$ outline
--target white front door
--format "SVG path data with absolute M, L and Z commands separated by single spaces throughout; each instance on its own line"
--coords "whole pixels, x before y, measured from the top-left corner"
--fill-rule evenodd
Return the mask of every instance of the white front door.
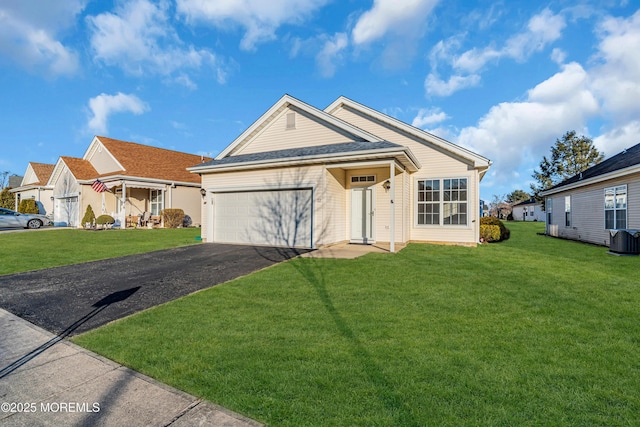
M 361 243 L 368 244 L 374 242 L 374 216 L 373 189 L 370 187 L 360 187 L 358 188 L 353 188 L 351 192 L 351 241 L 355 243 Z

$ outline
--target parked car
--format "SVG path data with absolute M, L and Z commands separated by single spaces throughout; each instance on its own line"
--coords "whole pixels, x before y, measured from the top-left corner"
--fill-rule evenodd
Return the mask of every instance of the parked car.
M 5 208 L 0 208 L 0 228 L 22 228 L 37 229 L 50 224 L 50 220 L 46 215 L 21 213 Z

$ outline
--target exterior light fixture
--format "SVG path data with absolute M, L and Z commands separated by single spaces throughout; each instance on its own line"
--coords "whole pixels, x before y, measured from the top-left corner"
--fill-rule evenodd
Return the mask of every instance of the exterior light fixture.
M 391 186 L 391 184 L 389 180 L 387 180 L 382 184 L 384 185 L 382 185 L 385 190 L 385 191 L 389 191 Z
M 207 192 L 204 188 L 201 188 L 200 191 L 200 193 L 202 196 L 204 198 Z

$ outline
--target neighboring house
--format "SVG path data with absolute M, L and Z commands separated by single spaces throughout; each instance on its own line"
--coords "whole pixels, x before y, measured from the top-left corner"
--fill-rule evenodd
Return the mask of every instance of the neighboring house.
M 30 198 L 35 200 L 39 208 L 40 214 L 47 215 L 51 215 L 53 211 L 53 187 L 47 184 L 54 168 L 54 164 L 30 162 L 21 181 L 16 187 L 9 190 L 15 194 L 15 210 L 17 210 L 21 201 Z
M 149 211 L 155 221 L 159 223 L 161 211 L 166 208 L 180 208 L 190 217 L 193 225 L 199 225 L 201 209 L 200 179 L 187 171 L 187 167 L 202 161 L 209 160 L 200 156 L 97 136 L 92 141 L 82 158 L 60 157 L 54 168 L 48 183 L 52 188 L 55 202 L 54 211 L 54 225 L 73 226 L 82 227 L 81 220 L 89 204 L 96 215 L 108 214 L 114 217 L 120 225 L 132 225 L 137 224 L 139 216 Z M 94 190 L 93 185 L 97 180 L 103 183 L 107 190 L 101 192 Z
M 412 241 L 476 245 L 479 239 L 479 182 L 492 164 L 486 158 L 344 97 L 339 98 L 324 110 L 320 110 L 286 94 L 213 160 L 190 168 L 192 172 L 202 175 L 202 186 L 206 193 L 203 206 L 202 237 L 207 242 L 241 243 L 312 248 L 342 242 L 371 244 L 387 242 L 393 252 L 396 245 Z
M 21 176 L 13 174 L 14 175 L 9 176 L 8 183 L 8 187 L 10 188 L 14 188 L 20 186 L 23 179 L 23 176 Z
M 609 246 L 610 230 L 623 229 L 640 229 L 640 144 L 625 150 L 541 193 L 546 199 L 545 203 L 547 219 L 546 231 L 548 235 Z
M 520 221 L 545 221 L 545 214 L 542 203 L 538 202 L 533 198 L 529 199 L 529 200 L 521 202 L 517 204 L 512 206 L 512 214 L 513 220 Z

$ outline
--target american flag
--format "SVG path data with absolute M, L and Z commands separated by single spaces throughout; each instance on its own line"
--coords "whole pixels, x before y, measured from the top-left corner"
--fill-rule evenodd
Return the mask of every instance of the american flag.
M 101 193 L 108 190 L 107 186 L 101 181 L 98 178 L 92 185 L 92 189 L 97 192 L 100 193 Z

